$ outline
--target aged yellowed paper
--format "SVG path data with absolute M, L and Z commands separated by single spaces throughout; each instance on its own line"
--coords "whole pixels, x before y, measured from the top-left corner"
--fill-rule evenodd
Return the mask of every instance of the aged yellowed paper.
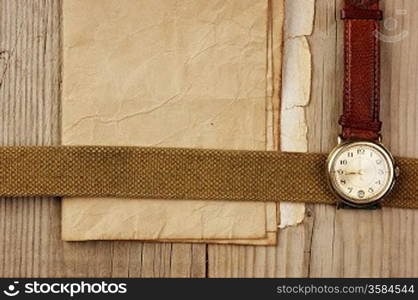
M 192 1 L 156 0 L 65 0 L 63 6 L 63 25 L 64 54 L 62 110 L 62 144 L 89 144 L 160 146 L 236 149 L 266 149 L 266 108 L 273 95 L 272 83 L 271 52 L 269 45 L 269 0 Z M 64 199 L 62 228 L 64 240 L 125 239 L 220 242 L 230 242 L 249 244 L 271 244 L 275 242 L 277 226 L 276 204 L 197 201 L 188 200 L 172 202 L 163 200 L 125 199 Z
M 306 116 L 305 107 L 309 104 L 310 98 L 312 65 L 310 48 L 307 37 L 312 34 L 315 10 L 315 0 L 293 0 L 286 2 L 285 25 L 284 50 L 283 59 L 283 73 L 281 107 L 281 136 L 281 150 L 291 152 L 306 152 L 308 148 Z M 305 215 L 305 203 L 300 203 L 280 202 L 280 228 L 291 226 L 301 223 Z

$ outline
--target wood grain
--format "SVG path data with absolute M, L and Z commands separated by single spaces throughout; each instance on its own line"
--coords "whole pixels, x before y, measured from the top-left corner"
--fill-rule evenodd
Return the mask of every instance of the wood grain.
M 386 209 L 372 211 L 340 210 L 328 205 L 307 205 L 307 211 L 303 224 L 280 231 L 277 247 L 271 247 L 261 250 L 253 247 L 215 246 L 209 248 L 208 275 L 214 277 L 296 277 L 300 276 L 319 277 L 387 277 L 418 276 L 418 210 Z M 397 36 L 403 31 L 409 32 L 407 36 L 397 42 L 382 42 L 382 117 L 384 124 L 384 141 L 396 155 L 418 157 L 418 148 L 416 136 L 418 131 L 417 116 L 418 105 L 417 101 L 418 85 L 417 63 L 418 37 L 414 30 L 418 25 L 417 19 L 412 16 L 418 12 L 418 2 L 411 0 L 381 0 L 387 18 L 393 17 L 381 31 L 389 37 Z M 316 1 L 316 14 L 313 34 L 309 39 L 313 60 L 313 74 L 311 102 L 307 109 L 308 134 L 309 152 L 327 152 L 335 145 L 339 129 L 337 121 L 341 112 L 342 86 L 342 50 L 343 28 L 338 16 L 343 0 L 334 1 Z
M 28 276 L 39 277 L 53 276 L 68 277 L 74 276 L 135 277 L 203 277 L 206 272 L 206 245 L 170 244 L 157 244 L 133 242 L 97 242 L 65 243 L 60 240 L 60 219 L 61 209 L 59 199 L 0 199 L 0 231 L 2 235 L 0 242 L 0 277 Z M 0 140 L 2 145 L 42 145 L 59 144 L 60 139 L 61 41 L 61 0 L 0 0 L 0 108 L 1 114 L 0 127 Z
M 22 145 L 35 144 L 40 145 L 55 144 L 59 142 L 59 130 L 60 54 L 59 17 L 60 5 L 59 1 L 0 1 L 0 105 L 1 117 L 0 140 L 2 145 Z M 61 267 L 54 262 L 60 260 L 62 247 L 59 242 L 59 223 L 60 205 L 58 200 L 42 198 L 43 199 L 0 199 L 0 230 L 2 234 L 0 241 L 0 275 L 5 276 L 44 276 Z
M 399 209 L 386 209 L 372 211 L 338 210 L 331 206 L 319 205 L 311 206 L 314 221 L 312 239 L 310 269 L 309 275 L 315 277 L 321 276 L 368 277 L 389 276 L 393 277 L 410 276 L 418 276 L 417 253 L 417 244 L 418 232 L 415 225 L 418 218 L 418 211 Z M 414 138 L 418 130 L 418 125 L 415 120 L 418 106 L 416 99 L 418 77 L 416 72 L 418 35 L 412 31 L 418 26 L 417 20 L 411 16 L 418 10 L 418 2 L 409 0 L 387 0 L 382 2 L 386 19 L 395 18 L 382 27 L 382 33 L 388 37 L 392 37 L 392 42 L 382 42 L 382 114 L 384 143 L 397 155 L 418 157 L 418 150 Z M 339 131 L 337 120 L 341 112 L 341 102 L 334 99 L 341 99 L 342 91 L 342 49 L 343 29 L 342 22 L 335 22 L 336 13 L 341 7 L 343 1 L 338 1 L 335 8 L 331 2 L 317 1 L 317 14 L 314 34 L 311 40 L 314 62 L 314 74 L 312 104 L 307 111 L 311 133 L 309 137 L 309 151 L 328 152 L 335 144 L 335 138 Z M 393 37 L 404 31 L 410 31 L 408 36 L 398 41 Z M 405 15 L 398 13 L 405 10 Z
M 418 276 L 418 211 L 397 209 L 366 211 L 338 210 L 328 205 L 308 205 L 304 223 L 281 230 L 277 247 L 211 246 L 187 244 L 157 244 L 133 242 L 95 242 L 65 243 L 60 240 L 60 202 L 55 199 L 0 199 L 0 276 L 46 276 L 163 277 L 170 276 L 193 277 L 224 277 L 333 276 L 375 276 Z M 2 145 L 46 145 L 59 143 L 60 79 L 60 30 L 61 0 L 0 0 L 0 140 Z M 409 34 L 399 41 L 382 43 L 382 118 L 384 122 L 384 141 L 396 155 L 418 157 L 418 141 L 415 137 L 418 131 L 417 75 L 418 51 L 417 19 L 413 17 L 418 11 L 418 3 L 414 0 L 382 0 L 386 16 L 396 19 L 398 27 L 392 29 L 389 23 L 383 32 L 390 38 L 405 30 Z M 307 109 L 309 151 L 329 151 L 334 144 L 339 129 L 336 122 L 341 109 L 342 27 L 337 18 L 341 0 L 331 1 L 316 1 L 316 15 L 314 32 L 310 40 L 313 58 L 312 100 Z

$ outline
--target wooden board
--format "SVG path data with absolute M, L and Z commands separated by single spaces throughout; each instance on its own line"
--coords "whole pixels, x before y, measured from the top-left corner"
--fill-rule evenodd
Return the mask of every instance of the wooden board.
M 60 240 L 60 202 L 55 199 L 0 199 L 0 276 L 41 276 L 168 277 L 243 276 L 247 277 L 310 276 L 418 276 L 418 211 L 395 209 L 368 211 L 337 210 L 328 205 L 309 205 L 304 223 L 280 231 L 278 247 L 213 246 L 182 244 L 158 244 L 134 242 L 97 242 L 65 243 Z M 0 141 L 2 145 L 60 144 L 60 48 L 61 0 L 0 0 Z M 382 43 L 383 80 L 382 97 L 385 142 L 395 154 L 418 157 L 418 142 L 415 137 L 418 132 L 417 75 L 418 52 L 417 19 L 412 16 L 418 12 L 418 3 L 414 0 L 382 0 L 386 16 L 398 20 L 398 27 L 393 29 L 387 23 L 386 36 L 393 37 L 404 31 L 408 32 L 407 36 L 396 42 Z M 316 1 L 316 15 L 314 32 L 309 41 L 313 57 L 312 100 L 306 111 L 308 130 L 309 151 L 328 151 L 335 143 L 338 127 L 336 122 L 341 108 L 342 28 L 336 17 L 342 1 L 322 1 Z
M 60 226 L 61 209 L 59 199 L 0 199 L 0 231 L 2 235 L 0 242 L 0 277 L 35 276 L 67 276 L 103 276 L 110 277 L 141 276 L 150 277 L 154 276 L 197 277 L 205 276 L 206 245 L 170 244 L 148 244 L 136 242 L 92 242 L 66 243 L 61 241 Z M 2 145 L 41 145 L 60 144 L 60 110 L 61 38 L 60 34 L 61 18 L 61 1 L 17 0 L 0 0 L 0 95 L 1 127 L 0 140 Z
M 340 210 L 328 205 L 308 205 L 306 215 L 303 224 L 280 231 L 278 246 L 262 249 L 250 247 L 216 246 L 209 246 L 209 275 L 214 277 L 219 276 L 239 276 L 252 277 L 256 276 L 325 277 L 390 277 L 418 276 L 418 210 L 388 209 L 372 211 Z M 381 31 L 390 41 L 382 43 L 382 117 L 384 124 L 384 141 L 396 155 L 418 157 L 418 146 L 415 137 L 418 131 L 417 116 L 418 105 L 417 98 L 418 87 L 417 62 L 418 50 L 417 46 L 418 36 L 414 29 L 418 27 L 418 22 L 413 16 L 418 10 L 418 2 L 413 0 L 383 0 L 382 4 L 386 18 L 392 18 Z M 342 80 L 342 48 L 343 30 L 342 23 L 338 18 L 343 0 L 335 1 L 316 1 L 316 14 L 313 35 L 309 39 L 313 60 L 313 74 L 311 102 L 306 111 L 308 127 L 309 152 L 328 152 L 336 143 L 339 128 L 337 122 L 341 112 Z M 398 40 L 403 31 L 408 32 L 407 36 Z

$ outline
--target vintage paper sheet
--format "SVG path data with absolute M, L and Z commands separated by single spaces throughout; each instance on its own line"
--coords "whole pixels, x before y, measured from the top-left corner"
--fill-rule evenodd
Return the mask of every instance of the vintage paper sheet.
M 271 51 L 273 43 L 270 39 L 269 0 L 190 1 L 158 0 L 65 0 L 63 4 L 63 24 L 64 54 L 62 109 L 62 143 L 68 145 L 99 144 L 238 149 L 266 149 L 267 103 L 271 103 L 273 93 Z M 275 244 L 277 225 L 276 203 L 268 203 L 201 201 L 180 201 L 131 199 L 63 199 L 62 235 L 64 240 L 124 239 L 260 244 Z

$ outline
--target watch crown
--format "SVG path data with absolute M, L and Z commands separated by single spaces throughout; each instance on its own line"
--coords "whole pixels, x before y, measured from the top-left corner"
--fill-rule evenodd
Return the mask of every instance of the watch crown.
M 394 173 L 396 178 L 399 177 L 400 173 L 400 169 L 399 166 L 396 166 L 394 170 Z

